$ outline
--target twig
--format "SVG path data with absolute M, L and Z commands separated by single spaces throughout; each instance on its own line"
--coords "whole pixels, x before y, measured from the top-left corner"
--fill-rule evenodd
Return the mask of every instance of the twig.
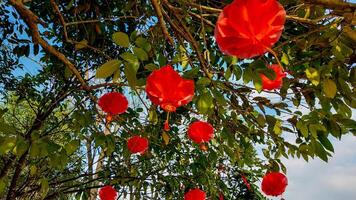
M 47 43 L 40 35 L 38 28 L 37 23 L 39 23 L 38 17 L 31 11 L 24 6 L 21 1 L 13 0 L 9 0 L 9 3 L 15 8 L 22 18 L 26 23 L 29 28 L 30 33 L 32 37 L 33 42 L 36 44 L 40 44 L 43 49 L 47 52 L 55 56 L 56 57 L 67 66 L 76 77 L 79 81 L 84 89 L 88 91 L 88 86 L 84 79 L 82 77 L 80 73 L 76 68 L 73 63 L 66 58 L 65 55 L 60 52 L 52 46 Z
M 139 17 L 133 16 L 119 16 L 121 17 L 112 18 L 96 19 L 90 20 L 76 21 L 72 22 L 68 22 L 67 21 L 66 26 L 78 25 L 79 24 L 96 23 L 104 21 L 116 21 L 120 19 L 127 18 L 137 19 Z
M 158 0 L 151 0 L 151 2 L 157 15 L 162 31 L 166 38 L 172 46 L 173 44 L 174 46 L 174 42 L 173 39 L 169 34 L 163 18 L 162 11 L 157 1 Z
M 355 11 L 356 9 L 356 5 L 355 3 L 351 3 L 339 1 L 321 0 L 303 0 L 306 4 L 315 5 L 319 5 L 327 8 L 339 10 L 347 9 L 351 9 L 351 11 Z
M 171 7 L 168 6 L 170 5 L 169 2 L 167 0 L 163 0 L 163 1 L 172 12 L 172 13 L 177 20 L 180 21 L 180 24 L 184 31 L 183 33 L 181 29 L 174 21 L 172 21 L 169 17 L 167 13 L 163 12 L 165 16 L 173 28 L 185 39 L 190 42 L 194 50 L 198 56 L 198 60 L 200 61 L 202 69 L 207 78 L 211 79 L 211 76 L 208 70 L 208 67 L 206 61 L 200 51 L 198 42 L 197 42 L 191 34 L 190 31 L 186 25 L 181 21 L 179 17 Z

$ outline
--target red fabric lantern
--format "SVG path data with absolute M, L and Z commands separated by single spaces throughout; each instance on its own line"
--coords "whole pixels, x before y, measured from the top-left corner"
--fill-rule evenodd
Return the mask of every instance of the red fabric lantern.
M 116 190 L 111 186 L 107 185 L 107 186 L 102 187 L 99 192 L 99 196 L 101 200 L 116 200 L 116 199 L 118 195 Z
M 235 56 L 239 58 L 249 58 L 263 54 L 279 40 L 283 30 L 286 17 L 286 13 L 282 5 L 276 0 L 235 0 L 224 8 L 218 19 L 215 30 L 215 35 L 216 41 L 221 51 L 229 55 Z
M 193 99 L 194 93 L 194 80 L 189 80 L 183 79 L 173 68 L 169 65 L 161 68 L 152 72 L 147 79 L 146 90 L 147 94 L 149 98 L 154 104 L 159 105 L 163 109 L 168 112 L 175 112 L 177 107 L 185 105 L 189 103 Z
M 126 111 L 128 107 L 128 102 L 125 96 L 122 94 L 118 92 L 110 92 L 103 95 L 103 96 L 99 98 L 98 103 L 102 110 L 110 115 L 115 115 L 120 114 Z
M 185 194 L 184 199 L 185 200 L 204 200 L 206 199 L 206 195 L 205 192 L 199 189 L 191 189 L 190 191 Z
M 138 136 L 134 136 L 130 138 L 129 137 L 127 144 L 127 146 L 129 150 L 132 154 L 138 153 L 142 154 L 148 149 L 148 145 L 149 143 L 147 138 Z
M 219 200 L 224 200 L 224 196 L 222 192 L 220 192 L 219 195 Z
M 170 130 L 170 126 L 168 121 L 167 119 L 164 123 L 164 131 L 169 131 Z
M 286 78 L 286 73 L 284 72 L 282 67 L 279 65 L 275 64 L 268 67 L 273 70 L 275 72 L 276 76 L 274 80 L 271 80 L 263 74 L 260 74 L 260 76 L 262 80 L 262 87 L 264 90 L 268 90 L 279 89 L 282 87 L 283 79 L 285 76 Z
M 271 173 L 267 173 L 263 178 L 262 183 L 262 191 L 267 195 L 274 196 L 278 196 L 284 193 L 285 190 L 288 184 L 288 182 L 287 177 L 283 174 L 279 172 L 269 172 Z
M 191 124 L 188 129 L 188 135 L 190 139 L 194 142 L 199 144 L 202 143 L 210 141 L 213 138 L 214 134 L 214 130 L 211 124 L 206 122 L 200 121 L 196 121 Z

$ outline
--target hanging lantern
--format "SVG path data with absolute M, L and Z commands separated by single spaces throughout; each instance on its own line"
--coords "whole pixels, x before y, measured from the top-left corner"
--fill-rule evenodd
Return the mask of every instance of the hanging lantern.
M 138 136 L 134 136 L 130 138 L 129 138 L 127 142 L 127 146 L 129 150 L 132 154 L 138 153 L 143 154 L 148 148 L 149 142 L 147 138 Z
M 219 195 L 219 200 L 224 200 L 224 196 L 222 192 L 220 192 Z
M 205 192 L 199 189 L 191 189 L 191 190 L 187 192 L 184 196 L 184 200 L 204 200 L 206 199 L 206 195 Z
M 286 73 L 284 72 L 282 67 L 279 65 L 275 64 L 268 67 L 273 70 L 275 72 L 276 76 L 274 80 L 271 80 L 263 74 L 260 74 L 260 76 L 262 80 L 262 88 L 265 90 L 270 90 L 279 89 L 282 87 L 283 79 L 285 76 L 286 78 Z
M 263 178 L 261 187 L 263 192 L 267 195 L 272 196 L 279 196 L 279 195 L 283 194 L 288 184 L 288 182 L 287 177 L 283 174 L 279 172 L 269 172 L 271 173 L 267 173 Z
M 286 17 L 286 13 L 282 5 L 276 0 L 235 0 L 224 8 L 218 19 L 215 30 L 215 35 L 216 41 L 221 51 L 229 55 L 235 56 L 239 58 L 250 58 L 255 56 L 262 55 L 268 51 L 279 39 L 283 30 Z
M 168 65 L 152 72 L 147 79 L 146 90 L 148 96 L 151 101 L 155 104 L 160 106 L 164 110 L 168 112 L 175 112 L 176 108 L 187 104 L 193 99 L 194 93 L 194 80 L 188 80 L 184 79 L 171 67 L 173 66 Z
M 201 121 L 195 121 L 189 126 L 188 131 L 188 135 L 191 140 L 196 143 L 199 144 L 210 141 L 213 137 L 214 135 L 214 131 L 213 126 L 209 123 Z
M 103 187 L 99 190 L 99 194 L 100 200 L 116 200 L 118 195 L 116 190 L 111 186 L 108 185 Z
M 98 104 L 104 112 L 105 112 L 110 116 L 112 116 L 123 113 L 127 110 L 128 106 L 128 102 L 125 96 L 122 94 L 118 92 L 110 92 L 103 95 L 103 96 L 99 98 L 98 103 Z

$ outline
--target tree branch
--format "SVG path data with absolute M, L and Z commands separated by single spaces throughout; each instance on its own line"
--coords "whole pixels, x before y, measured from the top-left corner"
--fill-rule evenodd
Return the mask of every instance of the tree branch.
M 318 5 L 322 6 L 326 8 L 339 10 L 350 9 L 351 11 L 355 11 L 356 9 L 356 5 L 355 3 L 351 3 L 339 1 L 325 0 L 302 0 L 306 3 L 312 5 Z
M 25 22 L 29 28 L 30 33 L 32 37 L 33 42 L 36 44 L 40 44 L 41 46 L 46 52 L 51 54 L 56 57 L 67 66 L 70 70 L 76 77 L 82 85 L 83 89 L 88 90 L 88 86 L 86 82 L 83 78 L 80 73 L 76 68 L 73 63 L 66 58 L 66 56 L 50 45 L 41 37 L 38 28 L 37 24 L 40 22 L 39 18 L 31 11 L 24 6 L 21 1 L 13 0 L 9 0 L 9 2 L 17 11 Z
M 162 31 L 166 38 L 172 46 L 173 44 L 174 46 L 174 42 L 173 39 L 168 32 L 163 18 L 162 11 L 159 4 L 158 4 L 157 0 L 151 0 L 151 2 L 156 13 L 159 21 L 159 23 L 161 27 Z

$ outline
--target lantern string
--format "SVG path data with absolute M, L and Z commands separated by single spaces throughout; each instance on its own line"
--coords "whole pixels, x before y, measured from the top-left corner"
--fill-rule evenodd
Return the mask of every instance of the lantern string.
M 278 54 L 272 49 L 268 47 L 266 47 L 268 51 L 269 52 L 274 56 L 278 64 L 279 65 L 280 65 L 284 72 L 284 68 L 280 61 L 278 57 Z
M 165 131 L 169 131 L 170 129 L 169 121 L 170 113 L 171 112 L 167 112 L 167 116 L 166 120 L 164 124 L 164 129 Z

